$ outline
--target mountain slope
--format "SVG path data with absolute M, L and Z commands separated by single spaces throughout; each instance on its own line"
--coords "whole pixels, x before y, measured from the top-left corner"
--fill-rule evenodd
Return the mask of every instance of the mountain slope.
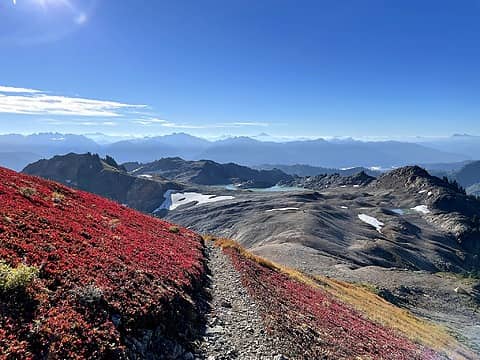
M 220 239 L 215 242 L 231 260 L 233 265 L 241 275 L 243 283 L 263 314 L 267 326 L 282 342 L 276 346 L 280 349 L 287 350 L 288 355 L 295 359 L 354 359 L 358 358 L 377 359 L 442 359 L 446 354 L 449 358 L 462 359 L 478 358 L 474 354 L 460 345 L 442 329 L 416 318 L 411 314 L 388 303 L 360 286 L 333 280 L 321 276 L 309 277 L 293 269 L 280 266 L 250 253 L 230 240 Z
M 475 161 L 465 165 L 457 171 L 453 173 L 453 177 L 462 187 L 467 188 L 471 186 L 476 184 L 480 184 L 480 161 Z
M 323 358 L 330 359 L 362 357 L 380 359 L 442 359 L 453 351 L 462 359 L 477 357 L 463 349 L 441 329 L 425 323 L 408 314 L 403 314 L 399 323 L 396 317 L 401 310 L 384 303 L 382 319 L 374 318 L 370 310 L 361 308 L 357 303 L 382 302 L 380 298 L 356 291 L 355 299 L 327 290 L 311 278 L 256 257 L 230 242 L 220 244 L 225 251 L 212 254 L 199 236 L 190 231 L 142 214 L 97 196 L 68 188 L 59 184 L 0 168 L 0 278 L 0 359 L 46 358 L 91 359 L 205 359 L 213 355 L 220 359 L 264 358 L 270 360 L 279 358 L 298 359 Z M 209 282 L 215 284 L 214 289 L 208 287 Z M 206 282 L 207 268 L 211 274 Z M 256 332 L 260 337 L 251 337 Z
M 46 358 L 95 359 L 116 358 L 142 358 L 173 341 L 182 343 L 191 331 L 188 327 L 193 309 L 191 299 L 202 280 L 204 270 L 201 238 L 186 229 L 169 230 L 171 225 L 91 194 L 70 189 L 59 184 L 20 174 L 0 168 L 0 260 L 0 296 L 2 305 L 0 309 L 0 359 Z M 149 338 L 154 330 L 156 337 Z
M 52 180 L 109 198 L 138 210 L 146 212 L 151 212 L 160 206 L 164 200 L 164 193 L 169 189 L 181 190 L 182 186 L 176 183 L 157 177 L 153 180 L 139 177 L 131 176 L 111 158 L 102 159 L 96 154 L 77 154 L 71 153 L 63 156 L 56 156 L 48 160 L 41 160 L 27 166 L 23 171 L 24 173 L 41 177 Z

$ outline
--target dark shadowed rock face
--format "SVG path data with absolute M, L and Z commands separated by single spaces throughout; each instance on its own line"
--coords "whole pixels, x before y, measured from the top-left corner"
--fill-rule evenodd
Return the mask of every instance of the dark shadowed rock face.
M 291 180 L 292 176 L 288 175 L 277 169 L 269 170 L 257 170 L 231 163 L 226 164 L 222 164 L 209 160 L 187 161 L 175 156 L 175 158 L 165 158 L 146 164 L 140 164 L 130 163 L 125 165 L 131 170 L 131 175 L 149 175 L 156 174 L 171 180 L 202 185 L 220 185 L 235 184 L 244 187 L 258 187 L 262 188 L 274 186 L 279 182 Z
M 111 158 L 101 159 L 97 154 L 77 154 L 71 153 L 64 156 L 56 156 L 48 160 L 41 160 L 29 165 L 22 171 L 27 174 L 38 176 L 55 181 L 106 197 L 144 212 L 153 212 L 164 200 L 163 194 L 169 189 L 179 190 L 183 187 L 178 184 L 161 178 L 149 179 L 132 176 L 125 172 L 125 168 L 119 165 Z

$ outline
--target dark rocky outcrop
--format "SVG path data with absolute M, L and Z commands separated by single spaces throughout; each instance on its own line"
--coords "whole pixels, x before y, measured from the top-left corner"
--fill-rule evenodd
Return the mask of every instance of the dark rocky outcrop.
M 202 185 L 220 185 L 235 184 L 241 187 L 255 187 L 264 188 L 273 186 L 280 182 L 290 181 L 293 177 L 284 173 L 278 169 L 268 170 L 257 170 L 232 163 L 222 164 L 209 160 L 187 161 L 175 156 L 174 158 L 164 158 L 147 164 L 129 163 L 125 164 L 132 175 L 158 175 L 171 180 Z
M 118 165 L 114 159 L 107 156 L 104 160 L 98 155 L 89 153 L 83 154 L 71 153 L 63 156 L 56 156 L 48 160 L 41 160 L 29 165 L 22 171 L 27 174 L 38 176 L 55 181 L 106 197 L 141 211 L 151 212 L 157 208 L 164 200 L 163 194 L 169 189 L 179 190 L 183 187 L 176 183 L 157 177 L 153 179 L 141 178 L 129 175 L 124 167 Z
M 291 181 L 281 183 L 285 185 L 297 187 L 303 187 L 308 189 L 319 190 L 330 187 L 349 186 L 365 186 L 371 183 L 376 178 L 367 174 L 363 171 L 358 173 L 350 176 L 343 176 L 339 174 L 332 174 L 328 175 L 326 174 L 314 176 L 304 177 L 296 177 Z

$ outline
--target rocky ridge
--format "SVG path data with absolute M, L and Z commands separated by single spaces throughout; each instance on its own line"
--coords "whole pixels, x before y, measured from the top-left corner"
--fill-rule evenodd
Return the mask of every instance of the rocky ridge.
M 376 179 L 375 177 L 368 175 L 365 171 L 360 171 L 359 173 L 352 175 L 346 176 L 338 174 L 332 174 L 328 175 L 326 174 L 313 176 L 301 177 L 295 177 L 292 181 L 281 182 L 280 185 L 283 185 L 295 187 L 300 187 L 315 190 L 322 190 L 326 188 L 333 187 L 360 186 L 366 186 Z
M 185 183 L 201 185 L 225 185 L 234 184 L 240 187 L 255 187 L 264 188 L 273 186 L 282 181 L 287 181 L 293 178 L 278 169 L 266 170 L 257 170 L 232 163 L 221 164 L 210 160 L 189 161 L 177 157 L 173 158 L 165 158 L 152 162 L 143 164 L 139 163 L 125 163 L 131 174 L 136 176 L 143 175 L 159 175 L 170 180 Z
M 124 167 L 118 164 L 110 156 L 103 159 L 98 155 L 89 153 L 83 154 L 70 153 L 62 156 L 56 156 L 48 160 L 40 160 L 27 166 L 23 171 L 26 174 L 38 176 L 103 196 L 138 210 L 149 213 L 156 209 L 164 200 L 164 193 L 168 190 L 181 190 L 184 186 L 173 181 L 167 180 L 159 176 L 152 178 L 138 177 L 129 175 Z

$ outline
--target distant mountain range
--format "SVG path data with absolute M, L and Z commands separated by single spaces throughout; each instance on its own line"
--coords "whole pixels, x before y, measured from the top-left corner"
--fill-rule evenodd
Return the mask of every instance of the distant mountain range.
M 434 139 L 418 139 L 417 143 L 427 147 L 447 152 L 451 152 L 464 155 L 471 159 L 478 159 L 480 155 L 480 136 L 477 136 L 465 134 L 456 134 L 450 137 Z
M 256 166 L 263 164 L 275 164 L 288 165 L 303 164 L 314 167 L 337 168 L 363 167 L 368 168 L 390 168 L 413 164 L 451 163 L 474 159 L 480 148 L 480 137 L 466 136 L 457 136 L 438 142 L 427 142 L 417 143 L 393 141 L 371 141 L 367 142 L 350 139 L 344 140 L 330 140 L 320 139 L 284 142 L 262 141 L 247 137 L 236 137 L 215 141 L 210 141 L 183 133 L 110 142 L 118 138 L 93 134 L 98 143 L 88 136 L 53 133 L 44 133 L 25 136 L 16 134 L 0 135 L 0 164 L 18 170 L 35 160 L 72 152 L 80 153 L 89 152 L 112 156 L 120 162 L 135 162 L 148 163 L 164 157 L 179 157 L 189 160 L 209 159 L 221 163 L 233 162 L 241 165 Z

